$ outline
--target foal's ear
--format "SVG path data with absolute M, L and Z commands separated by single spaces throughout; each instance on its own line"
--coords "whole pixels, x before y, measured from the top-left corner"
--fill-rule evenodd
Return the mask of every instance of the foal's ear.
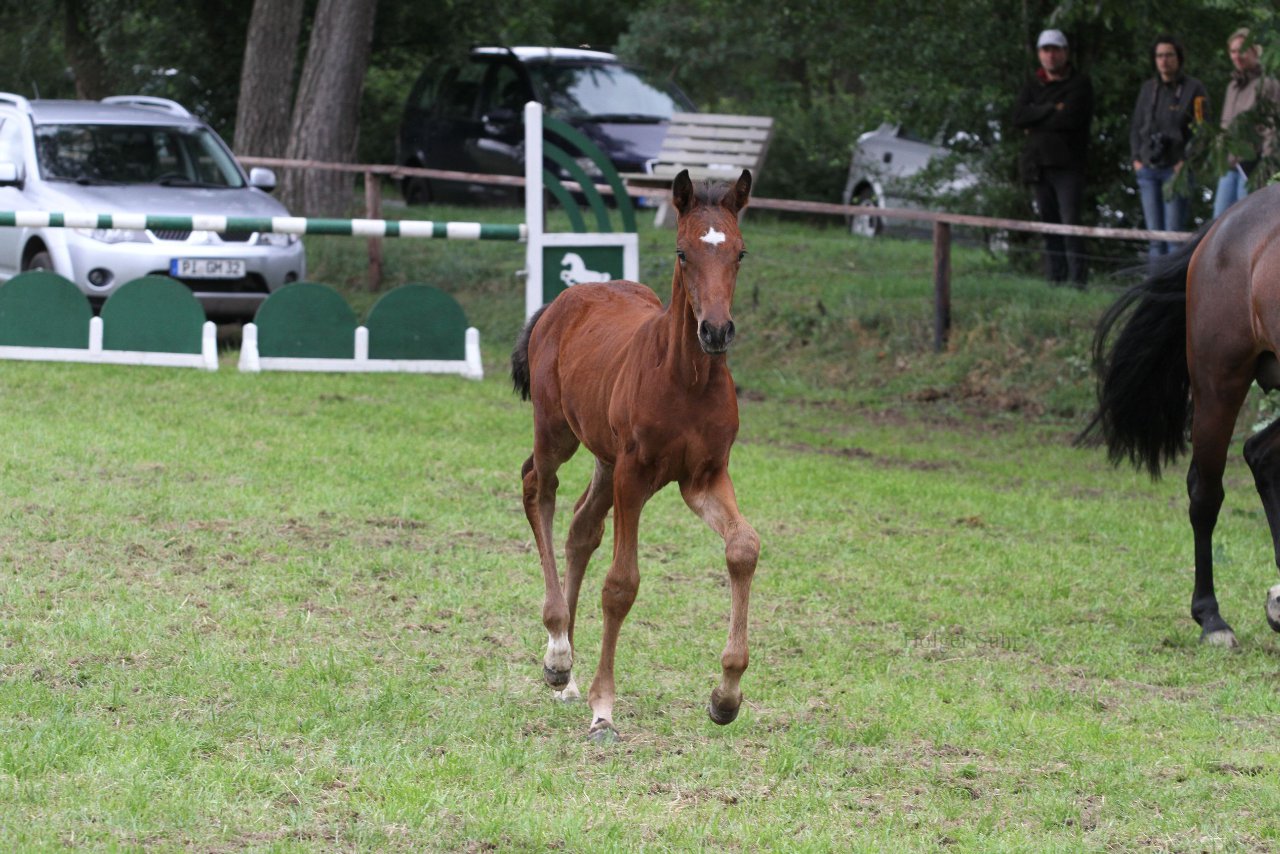
M 735 214 L 748 206 L 752 180 L 749 170 L 744 169 L 737 181 L 723 197 L 723 205 Z
M 673 206 L 681 216 L 687 213 L 692 207 L 694 199 L 692 182 L 687 169 L 680 172 L 673 180 L 671 201 Z

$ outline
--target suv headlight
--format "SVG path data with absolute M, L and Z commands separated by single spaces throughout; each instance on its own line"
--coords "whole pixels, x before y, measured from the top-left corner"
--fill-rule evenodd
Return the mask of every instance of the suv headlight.
M 145 232 L 136 230 L 115 228 L 105 229 L 91 229 L 75 228 L 74 233 L 101 242 L 112 244 L 132 242 L 144 243 L 149 242 Z
M 279 247 L 288 247 L 298 242 L 299 236 L 295 234 L 278 233 L 270 232 L 259 232 L 257 238 L 258 245 L 267 245 Z

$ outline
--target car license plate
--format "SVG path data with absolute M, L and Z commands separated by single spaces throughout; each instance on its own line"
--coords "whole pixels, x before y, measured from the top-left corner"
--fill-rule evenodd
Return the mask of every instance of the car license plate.
M 241 259 L 172 259 L 170 266 L 170 275 L 179 278 L 214 279 L 232 279 L 245 277 L 245 261 Z

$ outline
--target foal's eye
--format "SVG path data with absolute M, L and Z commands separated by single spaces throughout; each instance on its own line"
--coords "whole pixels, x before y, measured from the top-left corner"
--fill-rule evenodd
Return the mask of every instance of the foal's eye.
M 676 253 L 678 260 L 683 264 L 686 260 L 686 256 L 684 250 L 677 250 Z
M 739 262 L 743 260 L 748 254 L 747 250 L 742 250 L 739 254 L 738 258 Z

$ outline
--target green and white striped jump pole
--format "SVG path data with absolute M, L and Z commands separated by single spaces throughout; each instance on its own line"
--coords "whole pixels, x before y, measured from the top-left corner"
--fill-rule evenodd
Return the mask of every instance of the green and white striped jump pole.
M 528 235 L 527 224 L 499 224 L 464 222 L 439 222 L 412 220 L 332 219 L 292 217 L 177 216 L 134 214 L 63 213 L 36 211 L 0 211 L 0 227 L 108 229 L 137 230 L 179 230 L 246 233 L 261 232 L 308 235 L 344 235 L 348 236 L 525 241 Z

